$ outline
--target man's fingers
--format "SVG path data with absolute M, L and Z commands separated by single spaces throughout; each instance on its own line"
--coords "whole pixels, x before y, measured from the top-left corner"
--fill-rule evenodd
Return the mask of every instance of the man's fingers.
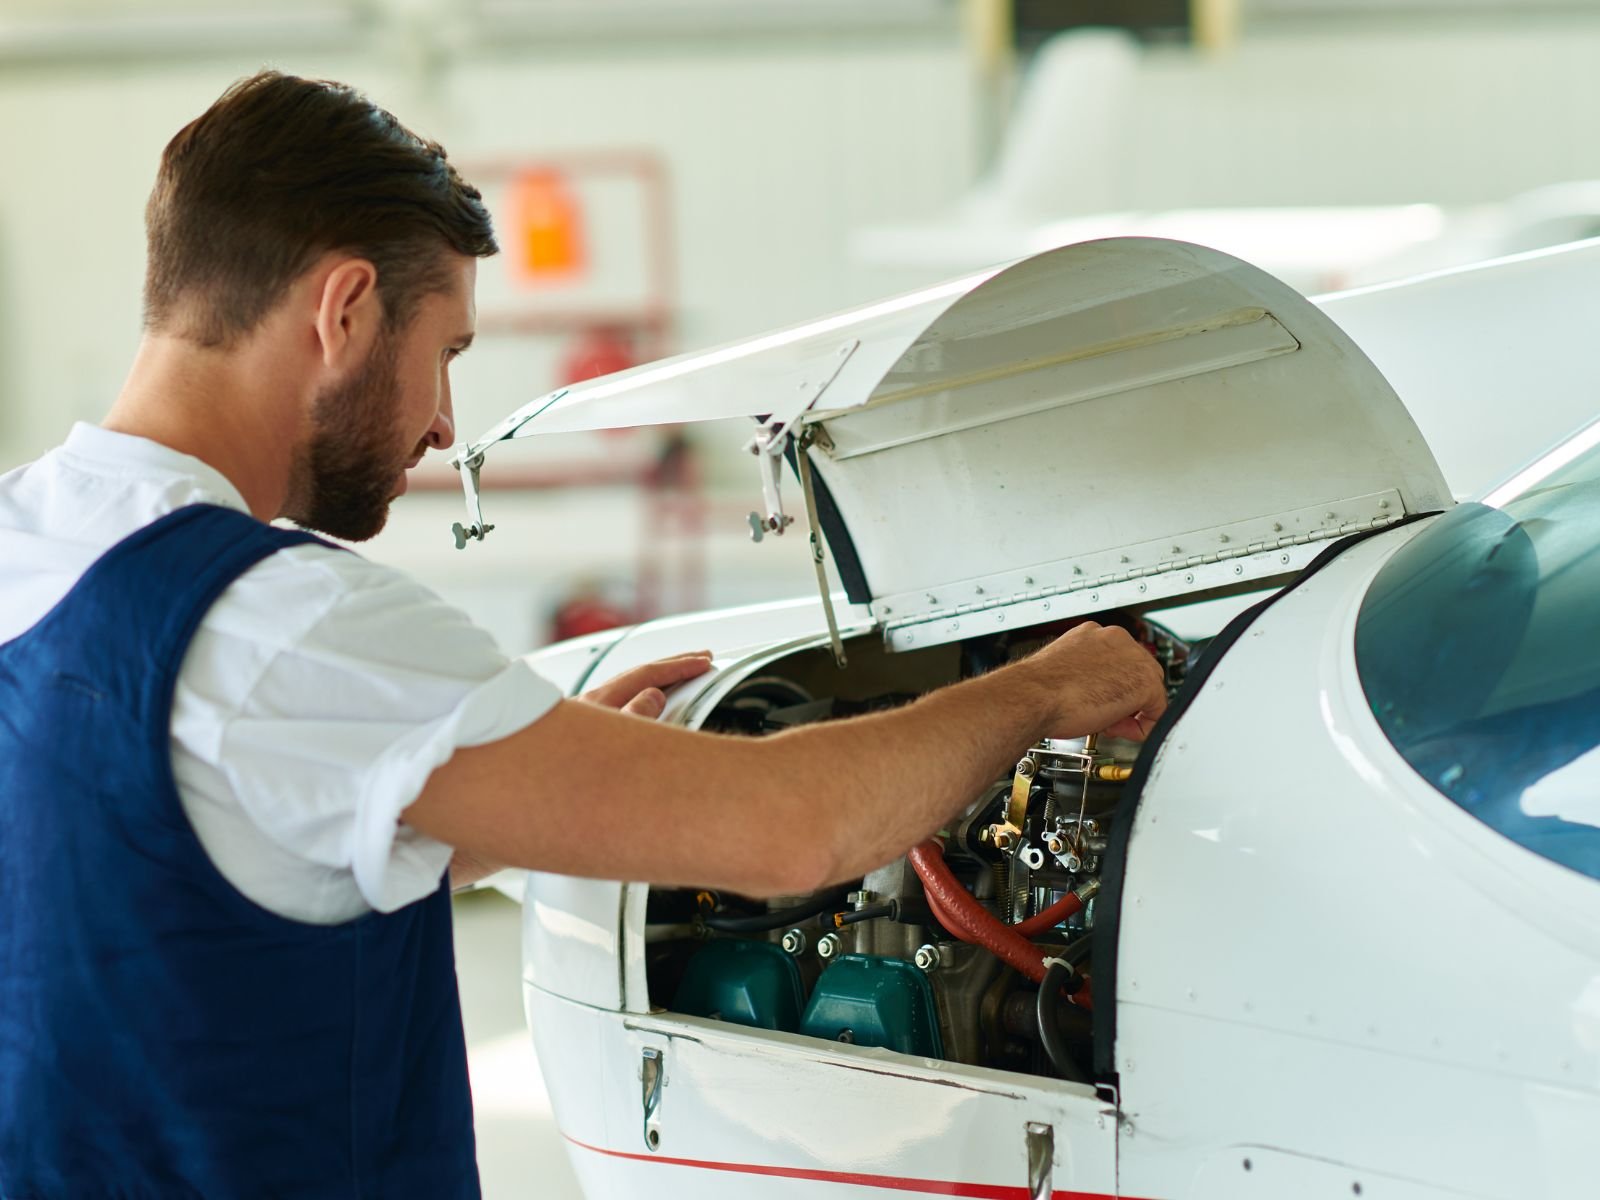
M 647 687 L 665 688 L 703 674 L 710 668 L 711 658 L 708 652 L 676 656 L 648 663 L 623 673 L 605 686 L 615 686 L 631 695 Z
M 656 688 L 647 688 L 636 695 L 623 706 L 621 711 L 651 719 L 658 718 L 664 710 L 666 703 L 665 693 Z
M 1134 741 L 1144 741 L 1156 724 L 1156 719 L 1140 713 L 1122 719 L 1110 725 L 1103 731 L 1105 736 Z
M 621 707 L 647 689 L 664 689 L 701 675 L 711 667 L 710 651 L 698 651 L 652 662 L 633 668 L 585 693 L 583 698 L 591 702 L 611 707 Z

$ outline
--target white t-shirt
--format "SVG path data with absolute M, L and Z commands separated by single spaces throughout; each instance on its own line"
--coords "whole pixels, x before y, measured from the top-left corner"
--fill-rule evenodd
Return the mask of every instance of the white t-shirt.
M 182 805 L 201 842 L 222 875 L 251 900 L 280 915 L 321 925 L 342 922 L 371 910 L 392 911 L 436 890 L 452 850 L 398 822 L 433 770 L 460 748 L 499 740 L 538 719 L 561 699 L 557 688 L 499 650 L 490 635 L 411 578 L 351 553 L 310 544 L 279 551 L 243 574 L 207 612 L 181 666 L 171 718 L 171 756 Z M 146 440 L 78 423 L 64 444 L 30 465 L 0 476 L 0 644 L 23 634 L 57 604 L 89 566 L 117 542 L 168 512 L 198 502 L 249 510 L 235 487 L 205 463 Z

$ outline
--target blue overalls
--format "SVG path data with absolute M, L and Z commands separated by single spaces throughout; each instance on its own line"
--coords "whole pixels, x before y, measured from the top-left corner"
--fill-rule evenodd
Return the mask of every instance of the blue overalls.
M 170 714 L 179 666 L 201 618 L 230 582 L 270 553 L 314 539 L 217 506 L 192 506 L 169 514 L 109 550 L 36 627 L 0 648 L 0 1199 L 76 1198 L 453 1198 L 479 1196 L 465 1051 L 455 973 L 448 885 L 403 909 L 329 927 L 274 916 L 241 895 L 215 869 L 182 811 L 169 760 Z

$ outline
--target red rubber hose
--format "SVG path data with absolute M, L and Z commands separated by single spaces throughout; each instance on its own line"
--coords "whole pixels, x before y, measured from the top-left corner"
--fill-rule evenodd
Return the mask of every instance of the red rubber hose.
M 940 924 L 957 938 L 962 941 L 970 943 L 975 940 L 972 935 L 967 932 L 954 917 L 948 914 L 938 903 L 930 891 L 926 897 L 929 909 Z
M 1083 906 L 1083 901 L 1075 892 L 1069 891 L 1063 897 L 1033 916 L 1017 923 L 1010 928 L 1022 936 L 1030 938 L 1054 927 L 1078 912 Z
M 1026 938 L 1031 938 L 1053 928 L 1081 910 L 1084 902 L 1075 892 L 1069 892 L 1054 903 L 1033 916 L 1006 928 Z M 929 888 L 927 898 L 930 910 L 939 923 L 961 940 L 971 943 L 975 940 L 957 918 L 946 909 Z
M 954 876 L 944 861 L 942 848 L 936 840 L 930 839 L 909 850 L 908 859 L 924 885 L 930 905 L 937 915 L 944 913 L 952 920 L 938 919 L 954 931 L 970 934 L 972 942 L 982 946 L 1037 984 L 1045 975 L 1044 956 L 1028 942 L 1026 938 L 991 915 Z

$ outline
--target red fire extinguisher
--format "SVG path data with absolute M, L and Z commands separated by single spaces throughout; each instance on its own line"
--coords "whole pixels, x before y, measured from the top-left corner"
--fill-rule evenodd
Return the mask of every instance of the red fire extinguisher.
M 583 330 L 559 362 L 556 386 L 565 386 L 624 370 L 637 365 L 631 341 L 621 329 L 605 326 L 595 326 Z

